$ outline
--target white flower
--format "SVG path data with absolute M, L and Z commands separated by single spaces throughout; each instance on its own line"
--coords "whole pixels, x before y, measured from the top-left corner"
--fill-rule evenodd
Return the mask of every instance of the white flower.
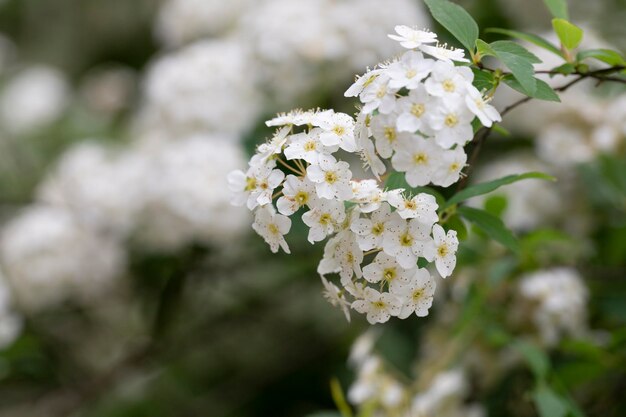
M 27 134 L 42 128 L 58 119 L 63 114 L 69 102 L 69 87 L 64 75 L 59 71 L 53 68 L 44 66 L 37 66 L 28 68 L 19 73 L 6 84 L 0 98 L 0 123 L 8 132 L 16 134 Z
M 420 193 L 411 198 L 406 198 L 402 193 L 402 189 L 395 190 L 387 192 L 387 202 L 397 209 L 396 212 L 404 219 L 417 218 L 420 222 L 431 226 L 438 221 L 437 209 L 438 205 L 434 196 L 426 193 Z
M 389 86 L 392 88 L 406 88 L 411 90 L 417 88 L 422 80 L 428 76 L 435 62 L 430 59 L 425 59 L 420 52 L 412 51 L 408 51 L 401 56 L 400 60 L 394 62 L 387 67 L 386 73 L 390 78 Z
M 398 133 L 396 126 L 397 116 L 393 115 L 383 115 L 379 114 L 372 117 L 371 122 L 371 129 L 375 139 L 376 149 L 382 158 L 390 158 L 394 150 L 398 147 L 400 142 L 411 141 L 411 136 L 407 133 Z
M 318 114 L 315 121 L 315 125 L 320 127 L 325 131 L 320 133 L 319 139 L 324 146 L 338 146 L 342 149 L 348 152 L 355 152 L 357 148 L 356 142 L 354 136 L 354 127 L 355 123 L 353 118 L 349 115 L 344 113 L 325 113 Z
M 307 169 L 307 177 L 315 184 L 317 193 L 320 198 L 331 199 L 349 200 L 352 196 L 352 189 L 350 183 L 352 175 L 347 162 L 341 161 L 337 162 L 335 158 L 329 155 L 326 155 L 319 158 L 318 165 L 310 165 Z
M 365 168 L 369 167 L 376 178 L 379 179 L 380 175 L 384 174 L 386 170 L 386 166 L 376 153 L 374 145 L 370 138 L 370 130 L 368 124 L 368 120 L 369 116 L 364 113 L 360 113 L 357 119 L 355 127 L 355 137 L 357 145 L 361 155 L 361 158 L 364 163 Z
M 358 278 L 362 278 L 362 273 L 360 265 L 363 260 L 363 252 L 360 248 L 356 240 L 356 236 L 348 230 L 344 230 L 338 234 L 337 241 L 334 247 L 336 252 L 333 256 L 337 261 L 339 265 L 339 276 L 340 274 L 342 284 L 351 282 L 352 277 L 354 274 Z
M 345 97 L 355 97 L 361 95 L 362 91 L 375 81 L 376 79 L 383 71 L 382 69 L 376 69 L 370 71 L 363 75 L 358 77 L 354 83 L 348 88 L 344 94 Z
M 309 242 L 313 243 L 322 240 L 327 236 L 335 232 L 341 223 L 345 218 L 345 209 L 342 202 L 334 200 L 327 200 L 321 199 L 314 209 L 303 214 L 302 219 L 305 224 L 310 227 L 308 238 Z
M 329 154 L 337 151 L 339 147 L 337 146 L 328 147 L 323 145 L 320 140 L 320 134 L 322 133 L 322 129 L 316 128 L 308 132 L 296 134 L 291 136 L 289 145 L 286 147 L 284 152 L 286 159 L 290 160 L 295 159 L 301 159 L 311 164 L 317 164 L 321 154 Z
M 257 208 L 255 215 L 255 220 L 252 227 L 270 246 L 271 251 L 276 253 L 280 246 L 288 255 L 290 251 L 284 237 L 289 231 L 291 227 L 291 220 L 287 217 L 276 213 L 272 206 L 268 204 L 269 205 Z
M 463 148 L 459 146 L 452 150 L 447 150 L 442 153 L 440 162 L 434 170 L 432 177 L 432 183 L 439 186 L 447 187 L 459 180 L 462 170 L 465 166 L 467 161 L 467 156 Z
M 370 250 L 382 246 L 383 236 L 386 229 L 386 223 L 393 219 L 393 218 L 389 204 L 383 203 L 379 209 L 371 213 L 370 218 L 360 218 L 352 222 L 350 229 L 357 234 L 357 239 L 359 246 L 362 250 Z
M 340 290 L 339 288 L 322 276 L 321 279 L 324 287 L 323 294 L 324 298 L 334 307 L 340 307 L 343 312 L 345 316 L 347 321 L 350 322 L 350 304 L 343 295 L 343 290 Z
M 469 68 L 465 67 L 456 67 L 450 63 L 439 61 L 434 64 L 431 75 L 425 82 L 426 91 L 430 94 L 437 97 L 442 97 L 453 96 L 457 97 L 461 94 L 464 94 L 473 79 L 473 74 Z
M 386 196 L 385 192 L 382 191 L 375 180 L 365 180 L 355 181 L 351 181 L 353 193 L 354 195 L 352 200 L 360 205 L 359 206 L 360 212 L 365 213 L 370 213 L 380 207 Z
M 388 254 L 395 257 L 398 262 L 402 267 L 407 269 L 415 266 L 419 256 L 423 256 L 424 249 L 432 245 L 430 234 L 430 226 L 422 223 L 415 219 L 408 221 L 401 219 L 394 219 L 388 223 L 387 228 L 384 234 L 383 245 L 383 250 Z
M 363 268 L 363 276 L 369 283 L 378 283 L 382 281 L 388 285 L 392 293 L 395 293 L 396 288 L 409 283 L 415 272 L 418 267 L 413 267 L 405 269 L 400 266 L 394 257 L 383 252 L 379 252 L 372 263 Z
M 433 107 L 433 99 L 427 92 L 423 84 L 420 84 L 418 87 L 410 91 L 407 97 L 400 98 L 397 102 L 397 109 L 398 115 L 396 124 L 398 132 L 409 132 L 414 133 L 420 131 L 425 134 L 431 134 L 428 124 L 428 115 Z
M 367 319 L 370 324 L 381 323 L 388 321 L 391 316 L 395 316 L 399 314 L 401 307 L 400 301 L 394 296 L 389 293 L 381 293 L 371 288 L 365 288 L 365 300 L 357 300 L 352 303 L 352 308 L 359 312 L 359 313 L 366 314 Z
M 493 123 L 501 121 L 501 117 L 498 111 L 492 106 L 488 104 L 488 100 L 485 100 L 480 92 L 474 86 L 467 86 L 467 94 L 465 97 L 465 101 L 468 108 L 473 114 L 477 116 L 483 125 L 487 127 L 491 127 Z
M 275 154 L 279 154 L 283 151 L 283 147 L 286 143 L 289 138 L 289 134 L 291 130 L 291 126 L 284 126 L 276 131 L 274 135 L 271 140 L 265 143 L 260 145 L 257 149 L 257 154 L 254 156 L 258 156 L 260 160 L 264 162 Z
M 387 36 L 394 40 L 399 41 L 402 46 L 408 49 L 413 49 L 422 47 L 423 44 L 436 43 L 437 41 L 437 34 L 423 30 L 418 30 L 402 25 L 397 25 L 394 29 L 398 35 L 390 34 Z
M 404 319 L 414 313 L 419 317 L 424 317 L 428 315 L 428 311 L 432 304 L 436 286 L 436 282 L 432 278 L 429 272 L 425 269 L 420 268 L 415 270 L 414 275 L 404 284 L 391 290 L 391 292 L 403 301 L 402 309 L 398 316 L 399 318 Z
M 406 181 L 411 187 L 423 186 L 431 182 L 434 173 L 437 167 L 441 165 L 443 150 L 434 143 L 432 139 L 424 139 L 415 135 L 413 140 L 403 143 L 392 157 L 392 165 L 396 170 L 406 173 Z
M 471 62 L 465 57 L 465 53 L 462 49 L 452 48 L 447 48 L 445 45 L 443 46 L 422 45 L 420 48 L 423 52 L 432 56 L 437 59 L 447 62 L 457 61 L 458 62 Z
M 281 184 L 285 176 L 282 171 L 265 166 L 260 166 L 257 168 L 251 167 L 246 175 L 239 169 L 228 174 L 229 189 L 233 192 L 233 198 L 232 203 L 235 205 L 242 205 L 246 202 L 248 209 L 252 210 L 259 205 L 264 205 L 272 202 L 272 198 L 273 190 Z
M 291 112 L 278 114 L 276 117 L 265 122 L 266 126 L 270 127 L 290 125 L 299 126 L 313 124 L 317 118 L 319 113 L 332 112 L 332 110 L 318 111 L 312 111 L 292 110 Z
M 463 101 L 461 101 L 457 98 L 447 98 L 440 101 L 436 109 L 430 116 L 430 124 L 435 132 L 435 141 L 443 148 L 448 149 L 455 145 L 464 146 L 473 136 L 473 131 L 471 123 L 473 116 Z
M 389 85 L 389 76 L 382 74 L 377 77 L 366 87 L 364 89 L 360 95 L 361 102 L 365 104 L 361 112 L 368 114 L 377 109 L 381 114 L 388 114 L 392 112 L 396 105 L 396 97 L 395 95 L 398 90 L 397 88 L 391 88 Z
M 458 246 L 457 232 L 453 230 L 449 230 L 446 234 L 443 228 L 439 224 L 435 224 L 432 230 L 434 241 L 425 248 L 423 256 L 430 262 L 434 259 L 437 270 L 442 278 L 445 278 L 451 274 L 455 267 L 456 263 L 456 253 Z
M 293 175 L 287 175 L 282 190 L 283 195 L 277 201 L 277 208 L 280 213 L 284 215 L 289 216 L 296 212 L 300 208 L 304 206 L 314 207 L 317 197 L 314 184 L 305 177 L 301 178 L 296 177 Z

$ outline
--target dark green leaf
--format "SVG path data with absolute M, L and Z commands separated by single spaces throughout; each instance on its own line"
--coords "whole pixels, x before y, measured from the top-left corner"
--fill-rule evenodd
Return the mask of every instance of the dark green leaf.
M 514 346 L 524 357 L 530 368 L 537 379 L 545 379 L 550 368 L 550 363 L 547 355 L 542 349 L 535 345 L 525 341 L 520 340 L 515 343 Z
M 501 220 L 485 211 L 466 206 L 462 206 L 457 209 L 459 214 L 482 230 L 489 236 L 514 252 L 519 252 L 519 243 L 511 231 L 505 226 Z
M 561 74 L 565 75 L 569 75 L 575 72 L 576 71 L 576 67 L 574 64 L 570 63 L 566 63 L 564 64 L 559 66 L 552 69 L 551 71 L 560 73 Z
M 489 44 L 480 39 L 476 39 L 476 45 L 477 51 L 480 55 L 485 56 L 495 56 L 496 52 L 493 50 Z
M 495 83 L 494 77 L 492 73 L 488 71 L 483 71 L 476 68 L 472 68 L 474 75 L 473 85 L 480 91 L 486 90 L 490 90 L 494 87 Z
M 488 197 L 485 201 L 484 207 L 486 211 L 495 216 L 500 217 L 505 211 L 508 204 L 506 197 L 499 195 L 494 195 Z
M 462 220 L 458 215 L 454 215 L 447 219 L 445 224 L 447 230 L 451 229 L 457 231 L 457 236 L 460 241 L 466 240 L 468 232 L 464 222 Z
M 557 55 L 562 58 L 562 53 L 558 47 L 550 42 L 541 37 L 537 35 L 512 30 L 497 28 L 490 28 L 486 30 L 486 32 L 503 34 L 504 35 L 526 41 L 549 51 Z
M 567 5 L 566 0 L 544 0 L 544 2 L 554 17 L 564 19 L 569 19 L 568 13 L 568 9 Z
M 534 98 L 547 101 L 560 102 L 560 99 L 557 93 L 545 82 L 539 79 L 535 78 L 536 84 L 536 89 L 535 93 L 529 96 Z M 527 93 L 520 84 L 517 79 L 507 76 L 502 80 L 510 87 L 523 94 L 527 94 Z
M 478 184 L 468 187 L 452 196 L 440 209 L 444 209 L 473 197 L 491 192 L 504 185 L 510 184 L 521 180 L 534 178 L 539 179 L 554 181 L 555 178 L 544 173 L 538 172 L 528 172 L 530 173 L 512 175 L 506 176 L 496 180 Z
M 532 96 L 536 93 L 537 88 L 537 84 L 532 64 L 541 62 L 536 56 L 517 43 L 510 41 L 497 41 L 490 44 L 491 48 L 495 51 L 495 56 L 503 62 L 511 71 L 514 77 L 517 79 L 527 95 Z
M 569 408 L 567 402 L 556 393 L 548 386 L 544 384 L 539 384 L 533 393 L 533 399 L 537 408 L 538 412 L 541 417 L 565 417 Z
M 606 63 L 613 66 L 622 66 L 626 65 L 626 60 L 617 52 L 612 50 L 606 49 L 594 49 L 590 50 L 580 51 L 577 55 L 577 60 L 580 61 L 584 60 L 588 58 L 593 58 Z
M 575 49 L 579 45 L 582 40 L 583 36 L 583 30 L 571 23 L 564 19 L 560 18 L 556 18 L 552 20 L 552 25 L 563 46 L 568 49 Z
M 479 29 L 477 24 L 471 16 L 462 7 L 447 0 L 424 0 L 434 18 L 438 22 L 456 38 L 468 50 L 472 51 L 479 33 Z

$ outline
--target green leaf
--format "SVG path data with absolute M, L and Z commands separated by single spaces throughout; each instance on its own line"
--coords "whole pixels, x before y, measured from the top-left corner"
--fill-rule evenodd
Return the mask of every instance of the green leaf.
M 490 28 L 485 31 L 491 33 L 496 33 L 519 39 L 533 44 L 549 51 L 557 55 L 562 58 L 562 53 L 560 49 L 555 45 L 543 38 L 537 35 L 512 30 L 497 28 Z
M 579 45 L 582 40 L 583 36 L 583 30 L 571 23 L 564 19 L 558 18 L 552 19 L 552 25 L 563 46 L 569 50 L 574 49 Z
M 490 45 L 484 41 L 480 39 L 476 39 L 476 48 L 478 53 L 483 56 L 496 56 L 496 52 L 492 49 Z
M 497 58 L 501 60 L 511 71 L 514 77 L 518 80 L 526 95 L 533 96 L 536 92 L 537 88 L 537 84 L 532 64 L 541 62 L 541 60 L 517 43 L 510 41 L 497 41 L 490 44 Z
M 458 239 L 462 241 L 467 239 L 468 232 L 464 222 L 462 220 L 458 215 L 453 215 L 447 219 L 445 224 L 447 230 L 451 229 L 456 231 Z
M 488 197 L 485 201 L 484 205 L 484 209 L 491 214 L 498 217 L 502 216 L 508 205 L 507 198 L 501 195 L 493 195 Z
M 424 0 L 434 18 L 438 22 L 456 38 L 467 49 L 472 51 L 479 33 L 479 29 L 477 24 L 468 12 L 458 5 L 446 0 Z
M 537 386 L 532 395 L 539 414 L 542 417 L 565 417 L 569 408 L 567 402 L 550 388 L 550 387 L 543 383 Z
M 617 52 L 612 50 L 606 49 L 593 49 L 591 50 L 580 51 L 577 55 L 577 61 L 582 61 L 588 58 L 593 58 L 606 63 L 612 66 L 622 66 L 626 65 L 626 60 Z
M 498 123 L 494 123 L 492 126 L 492 131 L 497 133 L 505 137 L 511 136 L 511 135 L 510 131 L 509 131 L 500 124 Z
M 514 346 L 524 357 L 530 368 L 537 379 L 545 379 L 550 368 L 550 363 L 547 355 L 541 348 L 531 343 L 520 340 L 515 342 Z
M 452 196 L 440 209 L 444 209 L 473 197 L 491 192 L 504 185 L 510 184 L 521 180 L 534 178 L 539 179 L 554 181 L 555 178 L 544 173 L 538 172 L 530 172 L 528 173 L 511 175 L 495 180 L 470 186 Z
M 495 79 L 492 72 L 486 71 L 481 70 L 476 68 L 472 68 L 474 75 L 473 85 L 480 91 L 487 90 L 491 90 L 495 85 Z
M 545 82 L 539 79 L 535 78 L 536 84 L 536 89 L 535 93 L 529 96 L 542 100 L 549 101 L 560 102 L 560 99 L 557 93 Z M 526 92 L 520 84 L 517 79 L 509 76 L 505 76 L 503 80 L 508 86 L 523 94 L 526 94 Z
M 458 213 L 472 223 L 482 230 L 489 236 L 514 252 L 519 252 L 519 243 L 513 234 L 504 224 L 499 218 L 494 216 L 483 210 L 478 209 L 466 206 L 462 206 L 457 209 Z
M 544 0 L 544 2 L 550 11 L 554 18 L 558 18 L 565 19 L 569 19 L 568 10 L 566 0 Z
M 570 63 L 565 63 L 561 65 L 552 69 L 551 71 L 560 73 L 561 74 L 565 75 L 569 75 L 575 72 L 576 71 L 576 67 L 574 64 Z

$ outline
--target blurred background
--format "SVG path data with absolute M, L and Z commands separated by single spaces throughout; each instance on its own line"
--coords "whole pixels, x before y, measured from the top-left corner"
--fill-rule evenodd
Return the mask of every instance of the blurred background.
M 523 248 L 517 257 L 472 229 L 464 237 L 456 273 L 441 284 L 431 315 L 371 327 L 359 316 L 350 323 L 324 300 L 316 269 L 323 247 L 308 245 L 303 225 L 295 224 L 289 239 L 293 255 L 273 255 L 252 229 L 248 211 L 230 206 L 226 174 L 246 166 L 248 154 L 271 133 L 262 122 L 277 112 L 320 106 L 353 114 L 354 102 L 342 96 L 355 75 L 400 51 L 387 36 L 398 23 L 441 31 L 430 19 L 421 0 L 0 0 L 0 417 L 103 416 L 197 416 L 226 417 L 335 415 L 338 389 L 332 397 L 329 381 L 336 376 L 348 401 L 361 416 L 402 417 L 394 410 L 401 398 L 419 404 L 419 416 L 535 416 L 533 367 L 528 367 L 523 356 L 549 362 L 549 386 L 584 416 L 622 416 L 626 406 L 626 175 L 626 93 L 622 86 L 583 84 L 565 94 L 562 104 L 532 103 L 511 113 L 504 125 L 512 134 L 492 137 L 476 166 L 473 182 L 536 169 L 557 176 L 558 182 L 523 181 L 473 203 L 499 215 L 520 237 Z M 584 48 L 626 48 L 626 1 L 570 1 L 572 21 L 585 28 Z M 482 28 L 501 27 L 548 34 L 551 19 L 540 0 L 462 0 Z M 512 90 L 500 92 L 495 101 L 500 108 L 517 98 Z M 546 70 L 560 64 L 557 59 L 537 51 Z M 518 348 L 532 343 L 538 351 Z

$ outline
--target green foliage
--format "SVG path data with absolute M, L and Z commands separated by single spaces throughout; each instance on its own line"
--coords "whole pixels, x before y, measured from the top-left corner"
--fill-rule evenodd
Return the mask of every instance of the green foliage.
M 453 215 L 447 219 L 445 223 L 446 229 L 451 229 L 456 231 L 458 239 L 462 241 L 467 239 L 468 232 L 466 227 L 459 215 Z
M 446 0 L 424 0 L 435 20 L 438 22 L 447 30 L 468 50 L 472 51 L 479 34 L 479 29 L 477 24 L 470 14 L 458 5 Z
M 576 56 L 577 61 L 582 61 L 589 58 L 592 58 L 608 64 L 612 66 L 626 66 L 626 60 L 617 52 L 612 50 L 606 49 L 593 49 L 589 50 L 581 51 Z
M 542 100 L 555 102 L 559 102 L 561 101 L 557 93 L 545 82 L 537 78 L 534 78 L 536 85 L 536 91 L 532 94 L 528 94 L 531 97 Z M 503 80 L 508 86 L 519 92 L 523 94 L 527 94 L 526 91 L 518 81 L 518 80 L 513 77 L 509 76 L 505 76 Z
M 569 50 L 577 48 L 582 40 L 583 36 L 583 31 L 578 27 L 564 19 L 556 18 L 552 20 L 552 25 L 559 39 L 564 47 Z
M 555 18 L 569 19 L 568 8 L 566 0 L 544 0 L 545 5 L 547 6 L 551 13 Z
M 539 179 L 553 181 L 556 179 L 555 178 L 544 173 L 538 172 L 530 172 L 523 174 L 518 174 L 506 176 L 499 179 L 470 186 L 457 193 L 448 200 L 442 208 L 444 209 L 473 197 L 485 194 L 495 190 L 504 185 L 507 185 L 525 179 Z
M 559 48 L 550 42 L 543 38 L 539 36 L 534 34 L 530 34 L 518 31 L 506 29 L 496 28 L 490 28 L 485 31 L 491 33 L 496 33 L 519 39 L 533 44 L 551 52 L 562 58 L 562 53 Z
M 483 48 L 483 55 L 490 55 L 499 59 L 506 67 L 510 69 L 513 75 L 518 81 L 526 95 L 533 96 L 536 92 L 537 88 L 537 84 L 532 64 L 541 62 L 541 60 L 522 46 L 512 41 L 497 41 L 489 44 L 489 48 Z
M 497 241 L 509 249 L 514 252 L 518 252 L 520 248 L 518 240 L 499 218 L 483 210 L 465 206 L 461 206 L 457 210 L 460 215 L 475 225 L 493 239 Z
M 563 417 L 567 415 L 568 409 L 568 404 L 547 385 L 542 383 L 540 383 L 534 391 L 532 396 L 539 413 L 540 417 Z
M 545 379 L 550 369 L 550 364 L 549 359 L 544 351 L 540 347 L 525 341 L 519 340 L 513 345 L 524 357 L 530 368 L 537 379 Z
M 496 81 L 494 76 L 492 72 L 488 71 L 481 70 L 477 68 L 472 68 L 474 75 L 473 85 L 480 91 L 484 91 L 484 90 L 488 91 L 492 89 L 496 86 Z

